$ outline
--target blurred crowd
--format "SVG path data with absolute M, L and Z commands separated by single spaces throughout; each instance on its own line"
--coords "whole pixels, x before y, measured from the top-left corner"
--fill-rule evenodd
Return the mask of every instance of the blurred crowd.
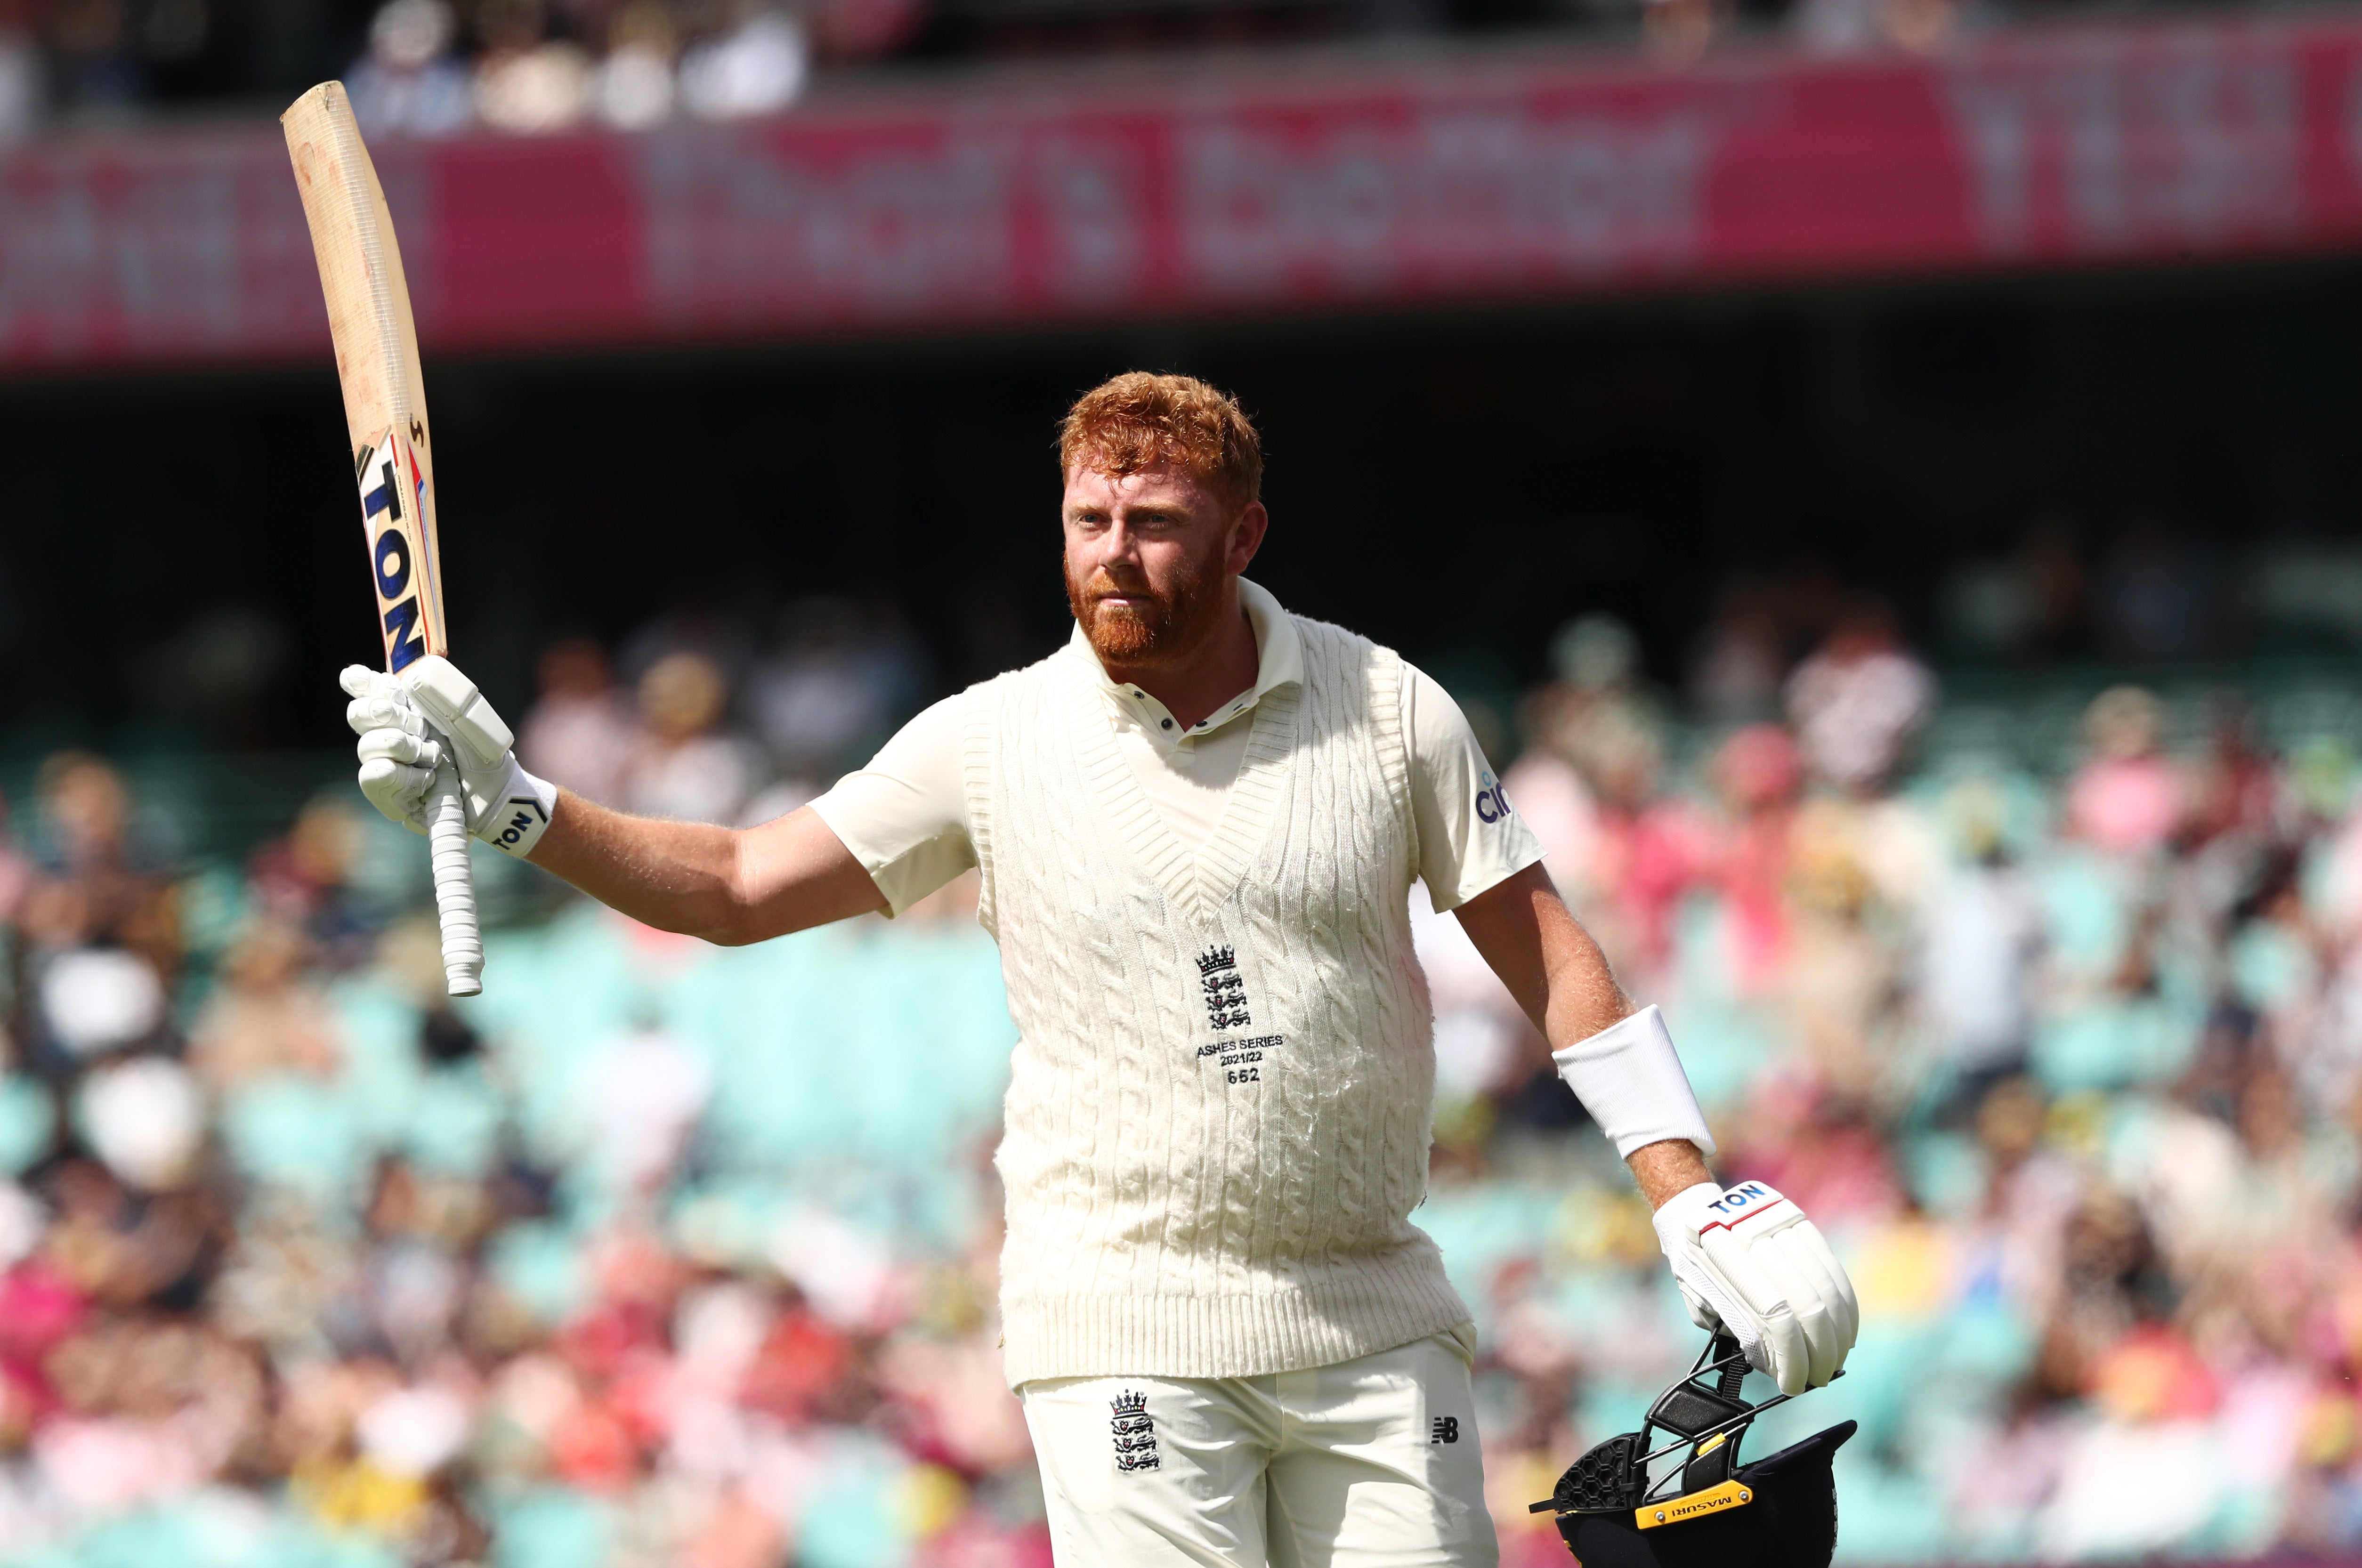
M 341 0 L 297 8 L 276 0 L 0 0 L 0 145 L 56 126 L 116 125 L 162 111 L 278 108 L 317 78 L 342 75 L 370 135 L 450 136 L 473 129 L 533 135 L 578 128 L 646 129 L 676 119 L 725 121 L 778 114 L 798 101 L 813 72 L 891 62 L 1043 55 L 1129 57 L 1148 50 L 1492 33 L 1639 46 L 1662 58 L 1690 59 L 1722 39 L 1776 38 L 1813 53 L 1933 52 L 1983 29 L 2079 11 L 2116 16 L 2084 0 Z
M 1692 673 L 1695 706 L 1722 705 L 1724 723 L 1682 727 L 1639 677 L 1630 634 L 1606 617 L 1576 622 L 1553 649 L 1558 679 L 1524 698 L 1525 748 L 1504 786 L 1549 846 L 1552 873 L 1637 996 L 1661 1002 L 1722 1148 L 1721 1169 L 1772 1181 L 1829 1231 L 1861 1290 L 1865 1330 L 1845 1381 L 1778 1417 L 1789 1436 L 1850 1415 L 1863 1430 L 1839 1461 L 1846 1557 L 1865 1562 L 2031 1561 L 2362 1550 L 2362 1456 L 2353 1370 L 2361 1353 L 2362 830 L 2351 719 L 2271 741 L 2244 694 L 2202 692 L 2173 704 L 2137 684 L 2106 686 L 2083 705 L 2078 741 L 2051 772 L 2003 731 L 1924 749 L 1943 721 L 1936 679 L 1876 600 L 1844 599 L 1805 658 L 1783 668 L 1751 611 L 1726 614 Z M 1523 1224 L 1441 1211 L 1433 1229 L 1482 1291 L 1501 1408 L 1487 1423 L 1504 1519 L 1542 1564 L 1557 1543 L 1515 1523 L 1510 1495 L 1541 1496 L 1564 1455 L 1616 1429 L 1672 1363 L 1651 1237 L 1617 1191 L 1568 1198 L 1522 1180 Z M 1449 921 L 1426 925 L 1439 1016 L 1439 1164 L 1481 1193 L 1570 1115 L 1528 1030 Z
M 677 118 L 726 122 L 781 113 L 801 94 L 816 48 L 836 61 L 869 56 L 898 43 L 918 17 L 913 0 L 838 0 L 823 10 L 789 9 L 752 0 L 481 0 L 461 14 L 447 0 L 385 0 L 368 19 L 362 51 L 348 61 L 323 61 L 319 72 L 346 81 L 366 135 L 445 137 L 477 129 L 528 135 L 592 127 L 639 130 Z M 58 0 L 28 6 L 35 27 L 12 27 L 10 6 L 0 5 L 0 143 L 54 121 L 90 123 L 122 120 L 158 102 L 185 100 L 191 89 L 173 90 L 176 63 L 194 67 L 206 46 L 206 0 Z
M 808 47 L 801 25 L 782 11 L 749 8 L 683 45 L 677 17 L 666 6 L 644 0 L 616 10 L 602 29 L 608 48 L 596 58 L 574 38 L 551 35 L 532 0 L 489 10 L 477 29 L 480 48 L 471 60 L 456 54 L 457 17 L 446 0 L 389 0 L 371 22 L 369 52 L 346 76 L 365 134 L 450 135 L 477 125 L 514 133 L 555 132 L 595 122 L 618 129 L 641 129 L 683 113 L 712 121 L 775 114 L 795 100 L 806 75 Z
M 519 729 L 520 752 L 529 767 L 604 804 L 644 814 L 748 825 L 786 814 L 864 762 L 935 692 L 929 653 L 891 602 L 811 597 L 789 604 L 779 617 L 779 639 L 763 655 L 735 620 L 694 605 L 669 610 L 624 641 L 613 658 L 590 638 L 564 638 L 544 650 L 536 668 L 537 697 Z
M 1013 1034 L 969 886 L 913 910 L 734 951 L 661 935 L 573 900 L 491 935 L 484 997 L 445 1000 L 418 842 L 337 787 L 238 857 L 167 856 L 140 792 L 105 757 L 69 751 L 42 764 L 0 838 L 7 1028 L 0 1121 L 0 1564 L 392 1565 L 1012 1568 L 1049 1562 L 1031 1453 L 994 1347 L 999 1198 L 989 1164 Z M 1849 1416 L 1863 1429 L 1839 1457 L 1846 1560 L 1893 1563 L 2362 1551 L 2362 806 L 2351 723 L 2276 728 L 2253 702 L 2105 685 L 2055 767 L 1987 727 L 1963 741 L 1934 675 L 1877 601 L 1840 596 L 1802 637 L 1737 595 L 1677 700 L 1649 683 L 1629 629 L 1604 615 L 1573 622 L 1518 709 L 1505 788 L 1635 996 L 1663 1004 L 1732 1176 L 1769 1178 L 1827 1230 L 1860 1288 L 1865 1329 L 1845 1379 L 1775 1414 L 1749 1451 Z M 1454 924 L 1412 899 L 1439 1018 L 1434 1192 L 1419 1211 L 1480 1319 L 1479 1426 L 1509 1568 L 1568 1561 L 1526 1507 L 1584 1446 L 1625 1429 L 1697 1349 L 1630 1184 Z M 616 645 L 555 644 L 519 727 L 529 767 L 622 807 L 741 823 L 791 810 L 935 694 L 924 651 L 889 610 L 817 599 L 794 606 L 767 654 L 719 618 L 675 613 Z M 534 875 L 486 855 L 481 876 Z

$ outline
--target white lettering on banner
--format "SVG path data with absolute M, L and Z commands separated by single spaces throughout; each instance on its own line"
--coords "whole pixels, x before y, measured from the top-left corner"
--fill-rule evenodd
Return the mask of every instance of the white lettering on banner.
M 1010 144 L 1005 136 L 965 136 L 955 127 L 917 148 L 866 149 L 839 158 L 783 147 L 758 130 L 677 129 L 655 133 L 641 142 L 635 163 L 646 213 L 645 251 L 654 304 L 660 311 L 703 314 L 787 307 L 802 315 L 848 304 L 916 309 L 997 300 L 1009 294 L 1015 241 L 1009 198 Z
M 1751 52 L 1683 74 L 1537 52 L 1462 68 L 1354 71 L 1240 85 L 848 98 L 760 124 L 534 139 L 386 140 L 375 150 L 428 348 L 652 340 L 726 326 L 770 332 L 1054 319 L 1284 303 L 1532 297 L 1646 278 L 1793 276 L 2078 254 L 2119 257 L 2350 248 L 2362 210 L 2362 21 L 2322 17 L 1997 33 L 1941 59 L 1825 63 Z M 166 127 L 41 138 L 0 151 L 0 369 L 326 352 L 325 312 L 285 148 L 274 127 Z
M 1295 140 L 1230 115 L 1198 118 L 1180 131 L 1182 271 L 1213 293 L 1271 293 L 1308 268 L 1324 281 L 1374 286 L 1405 275 L 1499 276 L 1520 271 L 1587 271 L 1637 260 L 1681 260 L 1697 250 L 1703 172 L 1720 127 L 1738 116 L 1730 104 L 1554 119 L 1514 108 L 1422 114 L 1397 127 L 1356 121 Z M 646 254 L 654 300 L 668 312 L 787 311 L 813 315 L 845 306 L 911 310 L 1005 301 L 1019 289 L 1019 228 L 1032 218 L 1042 260 L 1034 284 L 1054 303 L 1083 304 L 1122 299 L 1141 286 L 1150 249 L 1145 171 L 1127 145 L 1071 131 L 1011 128 L 994 135 L 945 135 L 930 145 L 833 156 L 754 132 L 667 131 L 644 140 L 635 163 L 646 216 Z
M 100 279 L 98 226 L 88 184 L 67 170 L 54 170 L 42 190 L 24 190 L 14 180 L 0 180 L 0 350 L 20 347 L 29 336 L 39 336 L 52 351 L 81 349 L 87 341 L 93 313 L 89 297 Z
M 1039 204 L 1047 285 L 1054 296 L 1084 302 L 1120 297 L 1139 283 L 1146 252 L 1145 220 L 1139 205 L 1140 172 L 1117 146 L 1095 144 L 1077 135 L 1050 135 L 1031 145 L 1026 163 L 1031 187 Z
M 1123 148 L 1067 132 L 1004 127 L 970 133 L 955 128 L 925 145 L 836 156 L 779 144 L 757 132 L 661 131 L 642 142 L 635 165 L 646 206 L 645 252 L 655 302 L 664 310 L 789 309 L 808 315 L 843 305 L 915 310 L 1007 301 L 1018 289 L 1019 232 L 1029 214 L 1037 225 L 1040 285 L 1053 299 L 1085 304 L 1120 297 L 1137 285 L 1147 250 L 1139 172 Z
M 1704 175 L 1724 128 L 1750 111 L 1744 95 L 1721 104 L 1684 103 L 1612 116 L 1597 110 L 1559 118 L 1519 107 L 1422 112 L 1402 125 L 1365 121 L 1300 135 L 1213 118 L 1182 131 L 1184 259 L 1198 281 L 1222 293 L 1264 293 L 1302 270 L 1364 287 L 1418 274 L 1496 276 L 1521 271 L 1588 272 L 1635 262 L 1684 260 L 1699 249 Z
M 160 146 L 105 154 L 72 153 L 0 168 L 0 354 L 73 359 L 221 346 L 248 350 L 326 341 L 326 316 L 317 294 L 307 229 L 276 137 L 190 148 Z M 422 319 L 430 319 L 435 291 L 425 160 L 394 156 L 380 163 Z
M 2083 250 L 2117 248 L 2161 240 L 2205 241 L 2290 231 L 2302 222 L 2301 133 L 2296 58 L 2289 45 L 2272 37 L 2213 31 L 2147 38 L 2089 40 L 2064 51 L 2000 50 L 1946 69 L 1944 99 L 1972 172 L 1981 239 L 1990 251 L 2020 254 L 2037 244 L 2046 209 L 2058 213 L 2068 245 Z

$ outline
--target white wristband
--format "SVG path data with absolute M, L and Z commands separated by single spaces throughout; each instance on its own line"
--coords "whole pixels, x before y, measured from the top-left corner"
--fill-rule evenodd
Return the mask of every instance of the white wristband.
M 1707 1158 L 1716 1151 L 1658 1007 L 1651 1005 L 1588 1038 L 1552 1054 L 1561 1075 L 1624 1158 L 1649 1143 L 1675 1139 L 1687 1139 Z
M 557 787 L 530 774 L 520 766 L 513 766 L 509 787 L 478 830 L 476 836 L 513 858 L 525 858 L 549 824 L 556 805 Z

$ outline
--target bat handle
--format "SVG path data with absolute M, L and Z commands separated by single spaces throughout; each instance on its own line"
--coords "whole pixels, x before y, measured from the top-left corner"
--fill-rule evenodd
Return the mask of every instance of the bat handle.
M 447 763 L 437 772 L 429 803 L 429 845 L 448 992 L 453 997 L 471 996 L 480 993 L 483 956 L 469 858 L 469 842 L 464 801 L 457 776 Z

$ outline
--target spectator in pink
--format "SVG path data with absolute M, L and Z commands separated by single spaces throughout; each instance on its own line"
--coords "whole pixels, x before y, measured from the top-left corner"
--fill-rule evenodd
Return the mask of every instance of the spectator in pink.
M 2092 754 L 2073 776 L 2068 793 L 2068 816 L 2072 831 L 2087 842 L 2115 854 L 2136 856 L 2153 852 L 2166 844 L 2181 822 L 2184 807 L 2182 784 L 2171 761 L 2161 753 L 2164 711 L 2157 696 L 2138 687 L 2118 686 L 2103 692 L 2087 709 L 2083 725 Z
M 1786 947 L 1787 927 L 1784 888 L 1790 869 L 1795 802 L 1804 772 L 1798 748 L 1786 731 L 1772 723 L 1744 727 L 1725 742 L 1714 758 L 1713 776 L 1725 815 L 1724 832 L 1711 874 L 1727 903 L 1741 987 L 1749 988 L 1765 977 Z

